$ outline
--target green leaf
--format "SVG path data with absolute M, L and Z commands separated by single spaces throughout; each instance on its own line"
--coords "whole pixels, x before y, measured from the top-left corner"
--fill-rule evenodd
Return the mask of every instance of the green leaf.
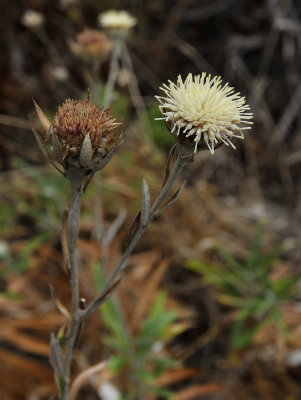
M 284 277 L 276 281 L 272 282 L 272 289 L 275 293 L 275 294 L 278 299 L 278 300 L 293 299 L 296 294 L 297 290 L 297 284 L 300 280 L 300 276 L 299 274 L 295 276 L 285 277 Z
M 164 121 L 160 120 L 155 120 L 155 118 L 162 117 L 162 115 L 159 110 L 158 105 L 153 105 L 155 106 L 150 106 L 147 110 L 154 141 L 159 147 L 164 148 L 169 148 L 175 143 L 175 139 L 173 137 L 169 132 L 166 127 Z
M 110 298 L 98 309 L 104 322 L 118 344 L 119 349 L 123 349 L 128 346 L 128 342 L 123 323 L 122 319 L 118 310 L 112 298 Z M 105 280 L 104 278 L 104 274 L 101 267 L 97 262 L 92 265 L 92 270 L 95 284 L 99 293 L 103 289 Z
M 259 324 L 247 327 L 245 325 L 245 321 L 241 320 L 240 320 L 235 323 L 232 331 L 231 340 L 231 346 L 232 350 L 237 351 L 242 349 L 248 345 L 249 345 L 255 334 L 261 327 L 261 325 Z
M 111 371 L 115 374 L 117 374 L 121 372 L 125 367 L 128 363 L 127 359 L 121 356 L 112 356 L 110 360 L 108 366 Z
M 263 237 L 263 227 L 259 225 L 256 232 L 252 243 L 251 248 L 248 259 L 246 264 L 246 268 L 250 270 L 252 270 L 258 268 L 260 264 L 261 258 L 261 248 Z

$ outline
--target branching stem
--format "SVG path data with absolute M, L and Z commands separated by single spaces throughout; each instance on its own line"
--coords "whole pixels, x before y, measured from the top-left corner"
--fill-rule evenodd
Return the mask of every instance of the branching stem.
M 163 203 L 166 199 L 175 181 L 185 164 L 185 158 L 178 147 L 177 157 L 172 170 L 169 175 L 158 196 L 150 210 L 149 215 L 146 221 L 142 222 L 132 238 L 114 271 L 109 278 L 101 294 L 83 311 L 79 305 L 79 288 L 78 271 L 75 252 L 76 248 L 76 242 L 79 234 L 80 214 L 80 203 L 84 185 L 84 176 L 80 174 L 75 174 L 67 175 L 71 185 L 71 206 L 68 218 L 67 225 L 69 256 L 70 283 L 72 294 L 72 298 L 71 317 L 69 321 L 65 338 L 65 350 L 62 381 L 61 400 L 69 400 L 70 392 L 70 375 L 73 352 L 80 329 L 83 320 L 100 306 L 107 298 L 106 293 L 108 293 L 126 266 L 127 261 L 147 227 L 149 222 L 157 215 Z M 97 299 L 103 299 L 98 302 Z

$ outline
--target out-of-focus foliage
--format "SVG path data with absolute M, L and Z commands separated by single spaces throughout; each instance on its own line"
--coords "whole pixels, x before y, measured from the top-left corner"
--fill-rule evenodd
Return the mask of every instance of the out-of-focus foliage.
M 171 393 L 167 390 L 156 385 L 156 379 L 168 369 L 176 367 L 178 363 L 163 352 L 164 344 L 178 334 L 178 330 L 174 328 L 173 324 L 177 317 L 176 311 L 170 310 L 167 311 L 165 305 L 166 299 L 166 295 L 163 291 L 159 291 L 154 299 L 153 303 L 148 315 L 143 320 L 137 332 L 133 334 L 129 329 L 129 323 L 125 319 L 121 306 L 117 298 L 112 298 L 107 301 L 100 308 L 100 315 L 107 328 L 107 334 L 103 339 L 104 343 L 112 352 L 112 356 L 110 360 L 110 367 L 115 376 L 126 372 L 137 385 L 124 395 L 126 399 L 133 399 L 141 391 L 146 394 L 149 393 L 155 394 L 164 398 L 168 398 Z M 93 269 L 94 280 L 98 292 L 103 288 L 105 280 L 103 271 L 98 264 L 94 264 Z
M 207 264 L 194 260 L 187 261 L 186 265 L 188 268 L 201 274 L 204 281 L 217 289 L 217 300 L 222 304 L 226 306 L 232 307 L 236 310 L 232 328 L 231 343 L 231 347 L 235 352 L 249 345 L 257 332 L 264 328 L 267 324 L 271 323 L 275 324 L 277 328 L 285 332 L 285 328 L 281 312 L 282 306 L 287 302 L 296 298 L 297 294 L 297 284 L 300 279 L 300 274 L 276 277 L 276 272 L 279 267 L 279 257 L 281 254 L 281 249 L 274 250 L 267 253 L 262 252 L 263 229 L 259 228 L 256 233 L 247 258 L 241 261 L 236 259 L 224 248 L 218 248 L 218 253 L 224 265 Z
M 151 124 L 151 127 L 153 135 L 153 139 L 156 144 L 161 148 L 168 149 L 175 143 L 175 139 L 173 137 L 169 132 L 165 126 L 165 122 L 156 120 L 154 119 L 162 116 L 162 115 L 159 110 L 157 105 L 153 105 L 148 108 L 148 112 L 149 120 Z

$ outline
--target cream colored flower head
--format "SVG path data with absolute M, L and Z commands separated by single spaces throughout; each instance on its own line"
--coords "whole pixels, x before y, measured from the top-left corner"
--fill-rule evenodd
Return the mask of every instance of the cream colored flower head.
M 123 11 L 113 10 L 109 10 L 104 12 L 99 15 L 99 21 L 103 29 L 116 33 L 127 34 L 137 23 L 137 19 L 126 11 L 122 10 Z
M 26 10 L 22 16 L 21 20 L 22 24 L 28 28 L 32 28 L 33 29 L 41 27 L 44 23 L 44 17 L 42 13 L 41 12 L 29 9 L 27 10 Z
M 180 143 L 193 145 L 194 153 L 207 147 L 213 155 L 216 147 L 222 144 L 230 145 L 235 149 L 232 140 L 234 137 L 244 139 L 243 130 L 250 129 L 251 120 L 253 117 L 253 113 L 249 112 L 250 108 L 246 103 L 244 97 L 242 97 L 227 83 L 223 85 L 220 77 L 212 77 L 204 72 L 200 75 L 195 75 L 189 74 L 183 83 L 182 77 L 179 75 L 176 84 L 170 81 L 168 85 L 164 84 L 160 88 L 166 95 L 156 97 L 160 103 L 159 107 L 164 117 L 156 119 L 164 119 L 170 131 L 177 139 Z

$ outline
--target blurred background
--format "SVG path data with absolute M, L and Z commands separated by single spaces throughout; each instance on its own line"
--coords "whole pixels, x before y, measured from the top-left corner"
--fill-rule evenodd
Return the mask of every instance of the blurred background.
M 164 176 L 167 155 L 174 142 L 162 121 L 154 121 L 160 114 L 155 96 L 165 81 L 203 72 L 219 75 L 245 97 L 254 114 L 254 124 L 244 140 L 235 141 L 236 150 L 223 146 L 212 155 L 207 151 L 201 151 L 183 173 L 187 184 L 178 201 L 150 226 L 130 259 L 128 271 L 117 295 L 88 320 L 75 354 L 73 377 L 102 360 L 109 360 L 109 367 L 82 380 L 77 399 L 169 399 L 292 400 L 301 398 L 301 267 L 300 263 L 301 181 L 300 169 L 301 157 L 301 3 L 297 0 L 177 0 L 122 1 L 72 0 L 49 1 L 37 0 L 1 1 L 0 30 L 0 289 L 0 400 L 56 399 L 56 388 L 48 358 L 50 333 L 58 331 L 65 321 L 51 300 L 49 286 L 54 287 L 57 299 L 68 308 L 70 301 L 68 278 L 64 271 L 60 239 L 62 213 L 69 197 L 68 183 L 43 159 L 31 131 L 32 126 L 39 127 L 32 99 L 36 100 L 50 120 L 66 98 L 85 99 L 89 88 L 101 105 L 109 72 L 112 49 L 108 45 L 100 57 L 84 51 L 81 33 L 85 28 L 99 29 L 98 14 L 110 9 L 128 10 L 138 21 L 127 41 L 127 54 L 120 60 L 112 104 L 112 114 L 125 123 L 126 141 L 107 168 L 94 178 L 83 200 L 81 230 L 78 245 L 82 296 L 89 301 L 102 287 L 106 274 L 99 261 L 106 259 L 111 268 L 117 263 L 129 228 L 140 206 L 142 176 L 148 181 L 154 200 Z M 108 231 L 114 225 L 114 241 L 105 245 L 97 239 L 99 230 Z M 115 229 L 124 213 L 128 211 L 120 229 Z M 27 14 L 30 9 L 39 14 Z

